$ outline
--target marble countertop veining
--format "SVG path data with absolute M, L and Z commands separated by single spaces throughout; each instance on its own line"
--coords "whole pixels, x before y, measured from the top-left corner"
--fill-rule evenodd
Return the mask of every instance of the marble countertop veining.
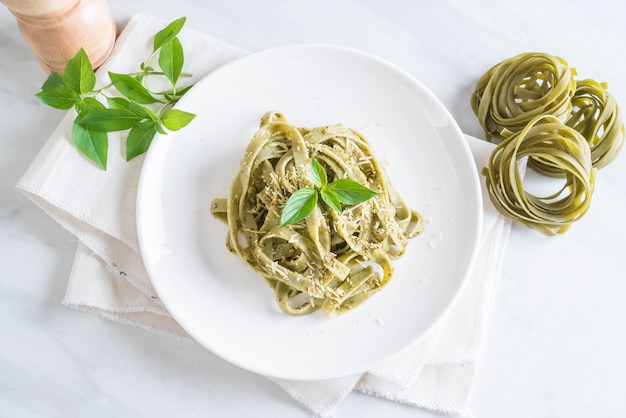
M 46 76 L 19 33 L 14 16 L 0 6 L 0 117 L 3 129 L 0 139 L 0 260 L 0 417 L 192 417 L 196 416 L 261 417 L 307 417 L 311 413 L 266 379 L 239 369 L 198 347 L 161 337 L 61 306 L 76 246 L 75 238 L 13 188 L 64 114 L 43 105 L 34 97 Z M 398 65 L 423 82 L 448 108 L 466 133 L 483 136 L 469 105 L 469 96 L 478 77 L 498 61 L 524 51 L 543 51 L 564 57 L 582 76 L 608 82 L 612 93 L 626 106 L 626 3 L 620 0 L 507 2 L 494 0 L 442 1 L 343 1 L 319 0 L 314 2 L 187 0 L 173 2 L 108 0 L 113 17 L 122 27 L 132 13 L 145 12 L 170 20 L 185 14 L 188 27 L 250 50 L 298 42 L 331 42 L 365 50 Z M 614 163 L 599 172 L 590 211 L 563 236 L 546 237 L 518 225 L 513 227 L 490 321 L 489 332 L 470 401 L 479 418 L 626 417 L 626 219 L 626 155 L 621 155 Z M 439 415 L 354 392 L 338 407 L 338 417 L 435 417 Z

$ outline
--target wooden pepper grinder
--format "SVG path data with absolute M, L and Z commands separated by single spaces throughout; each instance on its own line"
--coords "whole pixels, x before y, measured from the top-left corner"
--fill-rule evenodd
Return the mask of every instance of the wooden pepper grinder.
M 105 0 L 0 0 L 11 12 L 17 19 L 20 31 L 25 41 L 35 53 L 42 66 L 49 72 L 62 72 L 68 60 L 72 58 L 81 47 L 85 50 L 94 68 L 100 66 L 107 58 L 111 52 L 117 35 L 117 27 L 111 16 Z

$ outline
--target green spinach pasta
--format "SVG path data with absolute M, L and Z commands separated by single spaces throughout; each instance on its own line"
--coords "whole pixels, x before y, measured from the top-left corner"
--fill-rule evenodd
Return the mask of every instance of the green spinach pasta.
M 620 110 L 615 99 L 607 90 L 607 84 L 588 79 L 577 80 L 575 70 L 562 58 L 543 53 L 530 52 L 516 55 L 495 65 L 479 78 L 471 97 L 471 105 L 488 140 L 500 141 L 483 172 L 490 197 L 496 208 L 504 215 L 548 235 L 563 233 L 587 212 L 594 188 L 595 170 L 606 166 L 616 158 L 624 143 L 625 129 Z M 537 196 L 525 191 L 518 166 L 521 161 L 527 162 L 529 167 L 541 175 L 565 179 L 563 187 L 548 196 Z
M 498 144 L 490 156 L 489 165 L 483 169 L 488 193 L 493 204 L 500 212 L 518 221 L 547 235 L 554 235 L 566 232 L 574 222 L 582 217 L 588 210 L 594 188 L 595 171 L 592 165 L 591 154 L 585 138 L 578 132 L 551 115 L 537 116 L 521 131 Z M 541 196 L 525 191 L 518 164 L 525 159 L 529 166 L 542 173 L 546 173 L 552 177 L 564 177 L 564 184 L 552 194 Z
M 421 214 L 408 207 L 390 183 L 366 139 L 358 133 L 339 124 L 319 127 L 313 129 L 294 127 L 279 112 L 267 112 L 261 120 L 260 127 L 249 143 L 227 197 L 214 199 L 211 208 L 212 214 L 228 226 L 226 247 L 262 276 L 274 291 L 278 307 L 289 316 L 309 314 L 321 308 L 329 316 L 341 314 L 361 304 L 390 281 L 393 271 L 391 260 L 402 256 L 410 239 L 420 234 L 424 228 Z M 320 202 L 305 219 L 290 225 L 280 226 L 281 214 L 289 197 L 302 187 L 313 187 L 309 165 L 313 156 L 327 173 L 328 181 L 349 178 L 375 191 L 377 196 L 355 205 L 346 207 L 339 213 Z
M 593 165 L 597 168 L 605 167 L 617 157 L 624 143 L 625 129 L 620 109 L 615 98 L 607 90 L 607 84 L 590 79 L 585 79 L 577 82 L 575 93 L 572 99 L 572 110 L 565 123 L 581 133 L 586 139 L 590 147 Z
M 509 133 L 519 132 L 535 117 L 548 114 L 565 121 L 572 107 L 571 100 L 575 92 L 576 84 L 574 77 L 576 73 L 562 58 L 542 53 L 522 53 L 498 63 L 481 76 L 476 85 L 471 98 L 471 106 L 485 132 L 487 139 L 503 139 Z

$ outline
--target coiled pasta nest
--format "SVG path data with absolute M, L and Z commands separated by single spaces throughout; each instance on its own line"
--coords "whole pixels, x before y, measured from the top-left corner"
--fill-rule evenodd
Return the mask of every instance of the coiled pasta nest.
M 529 227 L 533 228 L 547 235 L 562 234 L 569 229 L 572 223 L 581 218 L 588 210 L 594 188 L 595 173 L 592 166 L 591 153 L 584 137 L 574 129 L 565 125 L 554 116 L 546 115 L 534 118 L 523 130 L 497 145 L 490 157 L 489 166 L 483 169 L 488 193 L 495 207 L 502 213 Z M 563 186 L 550 195 L 539 196 L 525 190 L 519 168 L 520 161 L 525 160 L 542 171 L 552 174 L 555 169 L 564 180 Z
M 620 109 L 614 97 L 608 92 L 606 83 L 600 83 L 591 79 L 576 80 L 577 73 L 564 59 L 549 54 L 532 52 L 519 54 L 494 65 L 479 79 L 471 96 L 471 106 L 488 140 L 499 143 L 491 156 L 488 167 L 483 170 L 490 199 L 501 213 L 523 224 L 549 235 L 563 233 L 587 212 L 594 189 L 595 170 L 606 166 L 616 158 L 624 144 L 625 130 Z M 526 161 L 529 167 L 542 175 L 564 179 L 563 187 L 546 196 L 537 196 L 527 192 L 524 188 L 519 166 Z
M 504 139 L 508 134 L 521 131 L 534 117 L 549 114 L 565 122 L 572 108 L 571 100 L 576 88 L 575 73 L 563 59 L 542 53 L 524 53 L 505 60 L 489 69 L 478 81 L 471 99 L 472 108 L 485 132 L 487 139 Z
M 565 123 L 579 132 L 585 137 L 590 147 L 593 165 L 597 168 L 605 167 L 617 157 L 624 143 L 625 129 L 620 109 L 615 98 L 607 90 L 607 83 L 600 83 L 591 79 L 586 79 L 578 82 L 572 101 L 572 109 Z

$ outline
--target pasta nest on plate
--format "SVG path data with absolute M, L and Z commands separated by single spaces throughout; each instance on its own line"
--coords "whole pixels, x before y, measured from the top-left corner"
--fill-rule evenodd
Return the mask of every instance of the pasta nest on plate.
M 358 133 L 339 124 L 310 129 L 292 126 L 281 113 L 267 112 L 261 120 L 260 127 L 249 143 L 227 198 L 214 199 L 211 210 L 214 216 L 228 225 L 226 246 L 256 272 L 260 273 L 275 292 L 278 307 L 289 316 L 309 314 L 321 308 L 329 316 L 343 313 L 361 304 L 391 280 L 393 269 L 391 262 L 404 254 L 409 240 L 423 232 L 424 224 L 421 215 L 407 205 L 392 186 L 374 155 L 368 141 Z M 341 214 L 319 201 L 305 219 L 290 225 L 281 226 L 281 214 L 289 197 L 302 187 L 314 187 L 309 166 L 313 156 L 326 171 L 329 183 L 337 179 L 349 178 L 375 191 L 378 195 L 356 205 L 343 207 Z

